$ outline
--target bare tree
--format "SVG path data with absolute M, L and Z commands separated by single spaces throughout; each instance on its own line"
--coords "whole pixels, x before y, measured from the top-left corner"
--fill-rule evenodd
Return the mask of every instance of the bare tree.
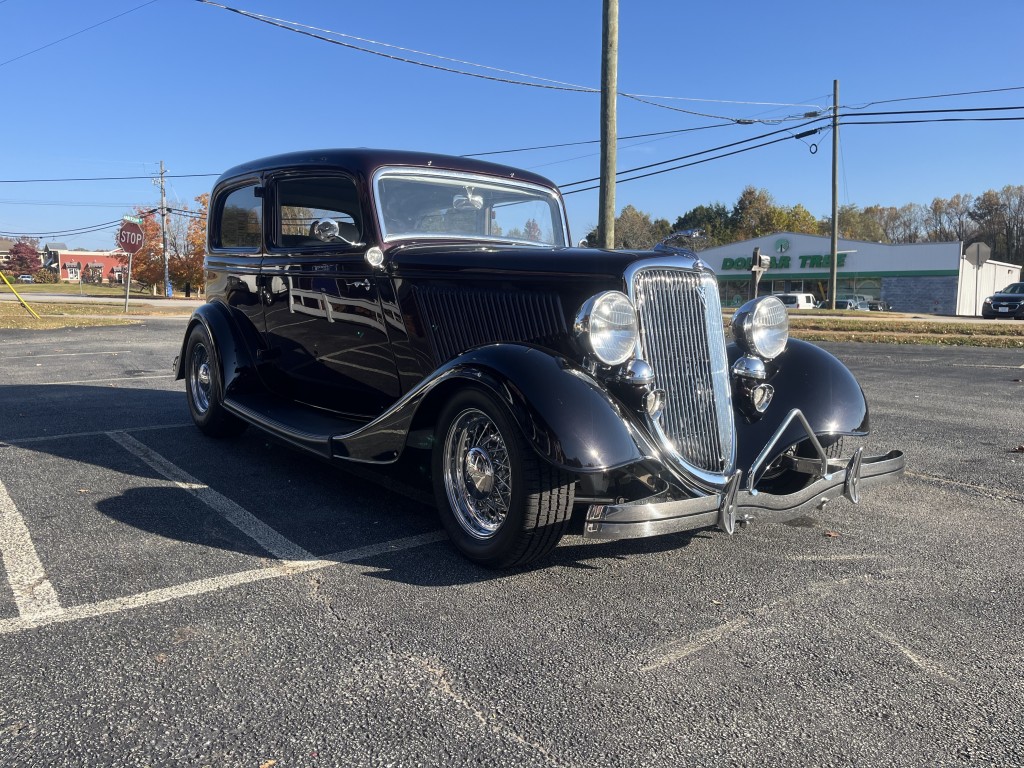
M 1004 257 L 1007 262 L 1018 264 L 1024 264 L 1024 185 L 1009 185 L 1000 190 L 999 196 L 1003 206 L 1004 220 L 1004 233 L 1006 248 Z

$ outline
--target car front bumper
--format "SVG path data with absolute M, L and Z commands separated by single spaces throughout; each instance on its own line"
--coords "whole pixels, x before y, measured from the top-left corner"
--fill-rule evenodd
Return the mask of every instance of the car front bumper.
M 584 533 L 585 538 L 604 539 L 637 538 L 716 526 L 731 534 L 737 524 L 744 525 L 753 521 L 782 522 L 822 507 L 841 496 L 858 504 L 860 490 L 890 481 L 902 474 L 905 464 L 904 453 L 896 450 L 882 456 L 863 457 L 860 448 L 851 459 L 843 461 L 829 460 L 824 474 L 800 491 L 786 495 L 776 495 L 740 488 L 741 472 L 736 472 L 723 492 L 700 497 L 678 498 L 668 493 L 629 503 L 611 505 L 592 504 L 587 511 Z

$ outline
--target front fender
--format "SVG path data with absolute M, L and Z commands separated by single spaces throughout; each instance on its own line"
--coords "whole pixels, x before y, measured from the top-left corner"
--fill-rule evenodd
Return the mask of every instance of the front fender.
M 568 359 L 529 345 L 502 343 L 477 348 L 446 363 L 404 396 L 394 407 L 370 424 L 351 434 L 335 436 L 332 441 L 336 456 L 361 461 L 395 461 L 402 449 L 405 437 L 411 428 L 432 426 L 441 406 L 459 389 L 470 385 L 488 390 L 508 407 L 526 440 L 541 457 L 566 471 L 590 473 L 606 471 L 642 461 L 647 455 L 637 446 L 647 444 L 623 409 L 595 379 Z
M 538 454 L 560 468 L 576 472 L 597 472 L 610 470 L 635 463 L 647 457 L 637 444 L 645 442 L 631 424 L 631 418 L 619 403 L 609 395 L 605 387 L 567 358 L 526 345 L 498 344 L 477 349 L 459 358 L 464 368 L 461 375 L 483 384 L 508 406 L 527 440 Z
M 225 395 L 229 393 L 255 371 L 255 366 L 249 351 L 251 347 L 230 316 L 230 310 L 218 302 L 210 302 L 197 307 L 190 318 L 175 365 L 175 379 L 182 379 L 185 374 L 185 353 L 192 330 L 197 324 L 201 324 L 206 328 L 214 347 Z
M 785 352 L 767 366 L 769 376 L 766 382 L 774 388 L 774 397 L 767 411 L 758 418 L 745 415 L 738 403 L 735 414 L 737 435 L 737 467 L 746 472 L 793 408 L 801 410 L 816 436 L 863 436 L 870 432 L 868 405 L 862 389 L 854 376 L 844 364 L 823 349 L 804 341 L 790 339 Z M 807 437 L 802 425 L 793 422 L 778 442 L 776 456 Z M 728 350 L 730 365 L 743 354 L 733 343 Z

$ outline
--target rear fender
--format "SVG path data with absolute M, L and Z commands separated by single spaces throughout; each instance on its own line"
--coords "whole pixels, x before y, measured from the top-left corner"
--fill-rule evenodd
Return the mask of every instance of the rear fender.
M 186 330 L 180 351 L 175 361 L 174 367 L 175 379 L 184 379 L 186 362 L 185 357 L 188 341 L 194 327 L 200 324 L 206 328 L 213 345 L 224 389 L 224 394 L 228 394 L 254 375 L 256 369 L 249 349 L 256 349 L 255 340 L 246 340 L 236 324 L 230 317 L 230 310 L 218 302 L 210 302 L 200 306 L 193 312 Z

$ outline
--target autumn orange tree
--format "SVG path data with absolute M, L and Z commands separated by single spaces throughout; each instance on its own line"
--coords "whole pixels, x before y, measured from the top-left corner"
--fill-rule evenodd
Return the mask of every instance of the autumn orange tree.
M 167 226 L 168 274 L 172 284 L 180 290 L 187 284 L 198 291 L 204 283 L 203 262 L 205 256 L 206 222 L 208 194 L 203 194 L 194 199 L 199 206 L 192 211 L 187 204 L 180 208 L 171 208 L 166 218 Z M 164 278 L 163 239 L 158 211 L 137 205 L 133 214 L 142 220 L 144 245 L 132 260 L 132 280 L 148 287 L 162 286 Z M 128 254 L 123 254 L 118 258 L 123 265 L 128 263 Z
M 209 195 L 204 193 L 194 198 L 198 206 L 195 210 L 190 210 L 186 207 L 182 216 L 187 224 L 180 242 L 169 245 L 172 255 L 170 266 L 171 280 L 177 286 L 182 287 L 188 284 L 195 290 L 201 289 L 204 281 L 203 261 L 205 256 L 206 234 L 206 223 Z

